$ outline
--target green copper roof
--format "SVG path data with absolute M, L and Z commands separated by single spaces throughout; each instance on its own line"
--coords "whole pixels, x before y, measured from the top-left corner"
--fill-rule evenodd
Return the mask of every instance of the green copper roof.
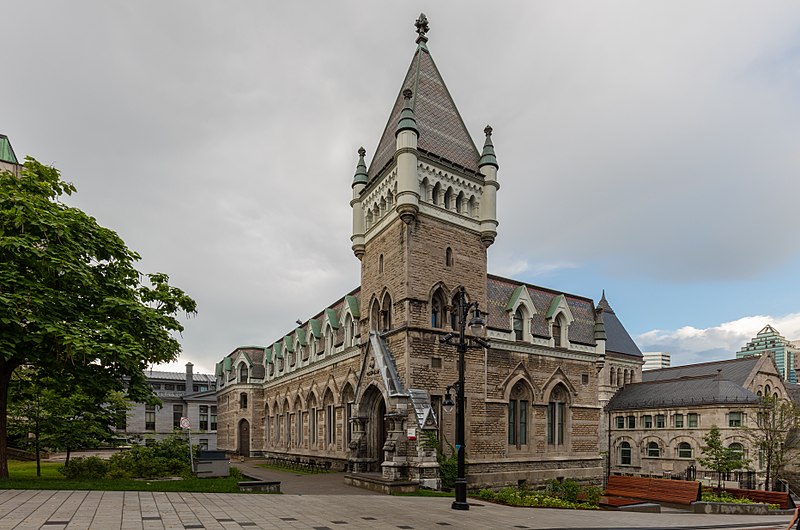
M 0 161 L 9 162 L 7 163 L 19 164 L 9 140 L 7 136 L 0 134 Z
M 273 355 L 272 348 L 267 347 L 269 348 L 265 348 L 265 364 L 270 364 L 274 361 L 272 359 Z
M 411 100 L 413 93 L 411 89 L 407 88 L 403 90 L 402 94 L 404 98 L 404 106 L 400 114 L 400 118 L 395 132 L 395 136 L 405 130 L 410 130 L 419 135 L 419 130 L 418 130 L 414 111 L 412 107 Z
M 242 351 L 243 356 L 244 354 L 245 359 L 247 362 L 248 366 L 252 366 L 253 364 L 252 359 L 251 361 L 250 357 L 246 351 Z
M 337 314 L 332 308 L 328 308 L 325 310 L 325 314 L 333 329 L 339 329 L 340 326 Z
M 548 319 L 552 318 L 555 314 L 560 304 L 561 300 L 564 300 L 565 305 L 566 303 L 565 295 L 561 294 L 554 297 L 547 312 L 546 317 Z
M 360 317 L 359 300 L 354 296 L 348 295 L 344 298 L 347 304 L 354 319 L 359 319 Z
M 306 336 L 306 332 L 303 328 L 300 328 L 296 329 L 295 334 L 297 337 L 299 341 L 301 346 L 306 346 L 307 344 Z
M 360 147 L 358 151 L 359 156 L 359 160 L 353 182 L 353 186 L 360 184 L 366 185 L 368 182 L 368 177 L 367 170 L 364 157 L 365 157 L 366 152 L 364 148 Z
M 285 351 L 290 352 L 294 352 L 292 340 L 290 336 L 286 336 L 285 338 L 284 336 L 284 343 Z
M 225 357 L 224 360 L 224 371 L 230 371 L 232 365 L 232 361 L 230 357 Z
M 273 345 L 273 349 L 275 357 L 279 359 L 283 359 L 283 354 L 282 343 L 278 342 Z
M 505 308 L 505 311 L 510 311 L 513 309 L 520 297 L 524 286 L 519 286 L 515 288 Z
M 316 338 L 320 338 L 322 337 L 321 330 L 321 324 L 319 320 L 317 319 L 310 319 L 309 322 L 313 336 Z
M 484 130 L 486 137 L 485 142 L 479 163 L 479 167 L 490 165 L 494 166 L 495 168 L 499 168 L 491 138 L 493 128 L 488 124 Z
M 221 362 L 217 362 L 215 368 L 215 376 L 221 376 L 223 373 L 223 363 Z

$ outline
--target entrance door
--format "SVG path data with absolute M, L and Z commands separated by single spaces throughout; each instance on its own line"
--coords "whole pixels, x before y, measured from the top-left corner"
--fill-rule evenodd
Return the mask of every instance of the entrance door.
M 238 452 L 241 456 L 250 457 L 250 428 L 249 423 L 246 419 L 242 419 L 239 424 L 238 443 Z
M 367 452 L 367 456 L 371 461 L 369 467 L 369 471 L 376 472 L 380 472 L 384 457 L 383 447 L 387 438 L 387 425 L 385 420 L 386 408 L 386 404 L 383 395 L 376 387 L 372 386 L 366 391 L 362 400 L 361 410 L 363 415 L 367 416 L 366 430 Z

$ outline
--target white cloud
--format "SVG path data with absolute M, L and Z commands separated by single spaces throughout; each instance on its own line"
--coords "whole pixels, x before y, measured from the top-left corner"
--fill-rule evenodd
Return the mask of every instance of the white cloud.
M 698 328 L 687 326 L 674 330 L 653 330 L 640 334 L 637 338 L 637 342 L 644 351 L 665 351 L 672 353 L 672 365 L 678 365 L 696 362 L 702 362 L 733 358 L 736 351 L 752 338 L 765 326 L 769 324 L 785 337 L 790 340 L 800 339 L 800 312 L 781 316 L 757 315 L 744 317 L 707 328 Z

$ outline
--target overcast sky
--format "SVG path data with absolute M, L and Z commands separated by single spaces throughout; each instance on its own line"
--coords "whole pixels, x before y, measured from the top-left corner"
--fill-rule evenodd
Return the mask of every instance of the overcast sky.
M 239 344 L 269 344 L 358 285 L 360 264 L 351 251 L 350 187 L 361 144 L 371 158 L 415 49 L 413 20 L 424 10 L 430 21 L 429 48 L 474 139 L 480 144 L 484 125 L 492 124 L 499 163 L 498 240 L 489 250 L 490 272 L 599 300 L 601 289 L 641 348 L 672 351 L 674 364 L 727 358 L 768 322 L 790 339 L 800 339 L 800 8 L 799 2 L 366 2 L 46 2 L 10 0 L 2 9 L 3 80 L 0 84 L 0 132 L 9 136 L 18 156 L 31 155 L 58 168 L 79 190 L 68 202 L 85 209 L 142 255 L 141 271 L 163 271 L 198 301 L 199 314 L 186 322 L 180 366 L 190 360 L 204 373 Z

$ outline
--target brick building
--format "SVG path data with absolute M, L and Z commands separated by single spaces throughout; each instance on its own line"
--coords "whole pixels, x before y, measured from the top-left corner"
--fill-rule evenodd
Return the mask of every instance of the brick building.
M 466 445 L 469 486 L 534 483 L 562 476 L 597 482 L 604 472 L 597 442 L 603 404 L 621 384 L 641 378 L 641 354 L 603 296 L 597 308 L 591 299 L 487 274 L 487 250 L 497 235 L 496 198 L 499 168 L 488 125 L 482 150 L 477 149 L 427 48 L 427 21 L 420 17 L 415 52 L 369 167 L 362 147 L 352 185 L 353 250 L 361 265 L 361 285 L 267 346 L 240 346 L 217 364 L 219 426 L 217 447 L 247 455 L 278 455 L 318 461 L 323 460 L 353 472 L 353 480 L 414 481 L 433 488 L 439 485 L 436 451 L 450 452 L 454 443 L 454 415 L 445 413 L 442 406 L 447 387 L 458 379 L 456 347 L 440 342 L 457 327 L 454 297 L 463 288 L 469 301 L 477 301 L 486 318 L 485 338 L 490 348 L 471 348 L 466 355 Z

